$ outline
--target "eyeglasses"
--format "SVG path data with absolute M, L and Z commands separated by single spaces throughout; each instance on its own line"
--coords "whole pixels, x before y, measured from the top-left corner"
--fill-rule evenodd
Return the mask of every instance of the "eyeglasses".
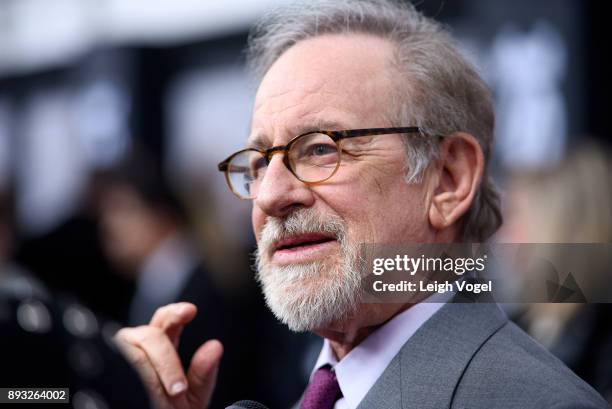
M 423 133 L 420 127 L 395 127 L 393 128 L 378 128 L 335 131 L 319 131 L 304 133 L 293 138 L 285 146 L 277 146 L 264 150 L 252 148 L 240 150 L 218 164 L 218 170 L 224 172 L 228 186 L 232 192 L 242 199 L 255 199 L 267 168 L 275 153 L 284 153 L 283 163 L 297 179 L 309 185 L 325 182 L 335 174 L 340 165 L 342 154 L 342 144 L 345 139 L 367 136 L 394 134 Z

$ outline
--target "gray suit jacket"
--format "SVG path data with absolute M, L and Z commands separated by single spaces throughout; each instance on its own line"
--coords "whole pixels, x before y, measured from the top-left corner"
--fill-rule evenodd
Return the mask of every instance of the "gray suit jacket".
M 454 303 L 445 305 L 424 324 L 406 343 L 362 401 L 358 409 L 536 409 L 589 409 L 610 407 L 599 394 L 579 378 L 560 361 L 552 355 L 509 320 L 495 303 Z

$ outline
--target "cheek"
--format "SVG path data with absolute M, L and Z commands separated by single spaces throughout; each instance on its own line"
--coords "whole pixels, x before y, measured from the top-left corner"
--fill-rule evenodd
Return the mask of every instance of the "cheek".
M 380 197 L 378 193 L 369 188 L 367 184 L 363 183 L 354 183 L 348 188 L 341 188 L 337 186 L 328 186 L 322 185 L 317 187 L 317 195 L 319 199 L 323 204 L 321 211 L 338 215 L 346 222 L 348 229 L 348 236 L 350 241 L 359 243 L 372 241 L 377 239 L 377 233 L 385 223 L 382 217 L 386 210 L 383 203 L 379 203 Z
M 396 215 L 389 222 L 393 227 L 393 241 L 400 241 L 405 243 L 412 242 L 418 243 L 430 241 L 429 232 L 430 227 L 428 213 L 428 208 L 426 194 L 420 185 L 410 185 L 406 184 L 406 192 L 402 195 L 397 195 L 389 201 L 389 214 Z
M 251 217 L 253 232 L 255 236 L 256 241 L 259 242 L 260 233 L 265 223 L 265 214 L 260 210 L 254 206 L 252 212 Z
M 363 191 L 355 191 L 351 201 L 346 204 L 351 207 L 349 225 L 354 227 L 355 237 L 363 241 L 373 241 L 381 243 L 390 242 L 415 242 L 424 241 L 428 223 L 427 214 L 425 207 L 425 195 L 420 185 L 410 185 L 401 180 L 389 185 L 381 192 L 377 189 L 372 189 L 367 193 Z M 362 200 L 355 199 L 359 197 L 365 198 Z

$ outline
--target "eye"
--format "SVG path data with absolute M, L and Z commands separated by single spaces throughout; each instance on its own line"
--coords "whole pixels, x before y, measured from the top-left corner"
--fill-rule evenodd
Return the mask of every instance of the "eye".
M 335 145 L 325 144 L 320 143 L 318 144 L 314 144 L 308 147 L 307 151 L 305 152 L 306 156 L 322 156 L 331 154 L 335 154 L 337 150 Z
M 290 148 L 289 158 L 291 165 L 294 169 L 298 169 L 300 165 L 315 166 L 319 167 L 328 166 L 335 166 L 338 160 L 338 149 L 336 144 L 332 138 L 326 134 L 320 133 L 311 133 L 304 136 L 296 141 L 294 145 Z

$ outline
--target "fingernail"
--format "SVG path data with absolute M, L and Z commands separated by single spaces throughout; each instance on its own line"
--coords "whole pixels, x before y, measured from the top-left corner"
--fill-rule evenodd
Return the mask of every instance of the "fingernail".
M 171 387 L 170 393 L 174 396 L 179 394 L 186 390 L 186 384 L 183 382 L 176 382 L 178 383 L 174 383 Z

